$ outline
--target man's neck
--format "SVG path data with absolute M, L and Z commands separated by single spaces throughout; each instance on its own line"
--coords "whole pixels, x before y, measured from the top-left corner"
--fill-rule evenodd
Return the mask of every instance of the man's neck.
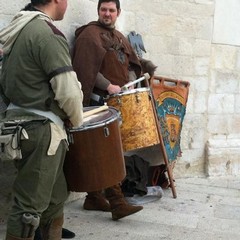
M 36 7 L 37 6 L 33 7 L 35 10 L 35 11 L 39 11 L 47 15 L 48 16 L 53 20 L 54 20 L 53 16 L 51 15 L 53 15 L 51 11 L 50 12 L 49 8 L 47 8 L 44 6 L 38 6 Z

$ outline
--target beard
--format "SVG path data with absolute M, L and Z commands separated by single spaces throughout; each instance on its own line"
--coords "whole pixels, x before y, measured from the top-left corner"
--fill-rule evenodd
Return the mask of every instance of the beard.
M 114 22 L 109 18 L 104 18 L 99 20 L 102 24 L 103 25 L 107 27 L 114 27 L 115 26 L 115 22 Z

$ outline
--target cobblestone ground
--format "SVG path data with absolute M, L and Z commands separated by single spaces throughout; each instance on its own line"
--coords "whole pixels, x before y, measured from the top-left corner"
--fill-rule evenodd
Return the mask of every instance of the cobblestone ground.
M 191 240 L 240 240 L 240 178 L 232 177 L 226 177 L 224 178 L 177 178 L 175 183 L 176 185 L 177 199 L 173 198 L 171 190 L 165 189 L 163 197 L 156 201 L 144 204 L 144 209 L 138 213 L 117 221 L 111 221 L 111 213 L 107 213 L 94 211 L 87 211 L 82 209 L 84 198 L 84 194 L 76 200 L 67 203 L 65 207 L 65 220 L 64 227 L 76 232 L 75 240 L 123 240 Z M 11 164 L 1 165 L 0 204 L 0 216 L 1 220 L 0 227 L 0 240 L 4 239 L 6 227 L 6 217 L 9 210 L 11 194 L 11 185 L 14 178 L 15 171 Z

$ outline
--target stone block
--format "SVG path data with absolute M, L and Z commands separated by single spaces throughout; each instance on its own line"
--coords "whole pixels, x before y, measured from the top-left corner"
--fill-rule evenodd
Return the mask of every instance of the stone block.
M 208 40 L 196 39 L 195 40 L 193 47 L 193 55 L 196 57 L 208 57 L 209 59 L 211 52 L 211 44 Z
M 212 67 L 218 69 L 227 70 L 234 70 L 236 65 L 237 52 L 237 48 L 227 45 L 213 45 L 212 48 Z
M 222 71 L 217 71 L 215 77 L 215 83 L 216 90 L 215 88 L 216 93 L 220 93 L 231 94 L 235 93 L 235 94 L 239 93 L 239 74 L 232 72 L 224 72 L 221 70 Z
M 198 57 L 194 58 L 194 62 L 195 74 L 193 75 L 198 76 L 208 76 L 209 70 L 209 58 L 205 57 Z
M 207 129 L 208 132 L 213 135 L 223 134 L 227 134 L 228 132 L 228 120 L 225 116 L 216 114 L 212 114 L 208 116 Z
M 240 174 L 240 161 L 239 157 L 240 153 L 240 138 L 232 139 L 233 138 L 228 139 L 227 136 L 224 140 L 224 138 L 220 139 L 209 139 L 206 146 L 207 168 L 207 172 L 209 176 L 215 176 L 234 175 L 236 176 Z
M 236 94 L 238 95 L 235 95 L 235 112 L 239 114 L 240 112 L 240 94 Z
M 233 114 L 234 112 L 234 100 L 235 102 L 234 95 L 232 94 L 211 94 L 209 95 L 208 104 L 208 113 L 211 114 L 220 114 L 218 115 L 225 114 Z
M 187 56 L 177 55 L 178 56 L 174 56 L 174 71 L 173 73 L 178 76 L 180 75 L 184 76 L 189 76 L 194 75 L 194 65 L 191 56 Z

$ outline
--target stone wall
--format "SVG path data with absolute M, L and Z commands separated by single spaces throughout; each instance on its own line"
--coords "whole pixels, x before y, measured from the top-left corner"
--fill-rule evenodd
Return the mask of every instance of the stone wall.
M 184 177 L 206 175 L 236 175 L 240 173 L 238 166 L 239 145 L 235 143 L 240 141 L 240 83 L 239 79 L 240 69 L 240 55 L 239 46 L 213 42 L 214 20 L 217 4 L 220 0 L 156 0 L 148 1 L 140 0 L 136 1 L 128 0 L 121 0 L 122 12 L 117 24 L 118 29 L 126 35 L 133 30 L 142 35 L 147 53 L 144 53 L 143 57 L 152 60 L 158 67 L 156 75 L 189 81 L 191 85 L 182 133 L 182 156 L 177 162 L 175 169 L 175 175 Z M 65 33 L 71 47 L 75 28 L 97 18 L 97 0 L 71 0 L 64 20 L 55 24 Z M 21 0 L 9 2 L 0 0 L 0 29 L 8 24 L 15 12 L 22 8 L 29 0 Z M 237 1 L 231 0 L 232 5 Z

